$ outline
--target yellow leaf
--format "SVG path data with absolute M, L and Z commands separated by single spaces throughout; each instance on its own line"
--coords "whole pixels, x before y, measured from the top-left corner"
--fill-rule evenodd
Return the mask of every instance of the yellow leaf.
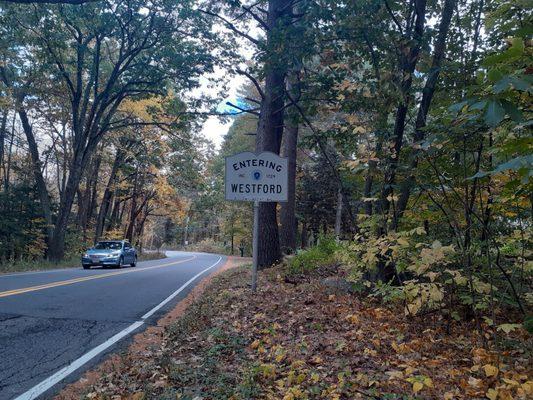
M 367 355 L 369 355 L 373 357 L 377 356 L 377 351 L 373 349 L 367 348 L 364 349 L 364 354 Z
M 498 373 L 498 368 L 492 365 L 488 364 L 487 364 L 483 366 L 484 371 L 487 377 L 496 376 Z
M 423 381 L 423 384 L 428 387 L 433 387 L 433 383 L 431 378 L 427 377 L 425 377 Z
M 482 381 L 483 380 L 472 377 L 469 377 L 468 382 L 469 385 L 473 387 L 480 387 L 482 383 Z
M 533 381 L 526 381 L 526 382 L 521 385 L 523 386 L 521 386 L 525 393 L 529 395 L 533 395 Z
M 488 389 L 488 391 L 486 393 L 486 397 L 491 400 L 496 400 L 498 396 L 498 391 L 494 389 L 490 388 L 492 389 Z
M 389 380 L 396 379 L 403 379 L 403 375 L 402 371 L 392 370 L 391 371 L 387 371 L 385 372 L 388 376 L 389 374 Z
M 345 320 L 351 322 L 349 323 L 355 324 L 359 323 L 359 319 L 358 316 L 352 314 L 345 316 Z
M 311 363 L 315 365 L 321 364 L 323 361 L 321 357 L 317 356 L 316 356 L 311 359 Z
M 415 394 L 419 392 L 423 387 L 424 386 L 421 382 L 417 381 L 416 380 L 413 384 L 412 389 Z

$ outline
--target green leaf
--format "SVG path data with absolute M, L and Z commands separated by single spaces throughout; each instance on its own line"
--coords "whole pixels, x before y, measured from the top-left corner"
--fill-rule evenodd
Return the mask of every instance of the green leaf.
M 485 115 L 485 121 L 488 126 L 494 127 L 498 125 L 502 121 L 505 116 L 505 111 L 501 104 L 498 100 L 494 99 L 489 102 L 487 108 Z
M 520 328 L 523 325 L 519 324 L 501 324 L 503 325 L 499 325 L 497 329 L 498 331 L 502 331 L 506 333 L 507 334 L 511 332 L 516 329 Z
M 449 108 L 450 111 L 455 113 L 459 113 L 469 102 L 469 100 L 465 100 L 458 103 L 452 104 Z
M 521 112 L 515 105 L 510 102 L 506 100 L 502 100 L 501 102 L 504 109 L 506 113 L 512 120 L 516 122 L 520 122 L 523 120 L 523 116 Z
M 530 315 L 526 317 L 523 323 L 523 327 L 529 332 L 527 333 L 533 334 L 533 315 Z
M 488 72 L 487 76 L 490 82 L 496 82 L 502 79 L 503 75 L 502 72 L 495 68 L 491 68 Z
M 471 109 L 474 110 L 481 110 L 485 108 L 487 104 L 488 103 L 484 100 L 483 100 L 475 103 L 468 107 Z
M 518 57 L 522 55 L 524 53 L 525 47 L 523 39 L 519 37 L 516 37 L 511 39 L 512 43 L 511 47 L 505 52 L 509 57 Z
M 505 76 L 493 85 L 493 89 L 494 93 L 498 94 L 504 91 L 511 89 L 530 92 L 532 91 L 532 86 L 529 81 L 528 83 L 529 77 L 525 76 L 523 77 L 511 76 Z
M 522 169 L 526 169 L 533 170 L 533 154 L 528 154 L 530 155 L 519 156 L 512 159 L 504 163 L 498 165 L 490 174 L 493 174 L 509 170 L 517 171 Z

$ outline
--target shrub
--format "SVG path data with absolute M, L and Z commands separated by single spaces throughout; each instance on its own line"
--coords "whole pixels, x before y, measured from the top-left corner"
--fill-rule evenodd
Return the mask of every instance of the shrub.
M 290 259 L 288 264 L 290 273 L 304 273 L 316 269 L 317 267 L 333 265 L 336 261 L 335 254 L 340 247 L 333 237 L 321 237 L 317 246 L 298 252 L 295 256 Z

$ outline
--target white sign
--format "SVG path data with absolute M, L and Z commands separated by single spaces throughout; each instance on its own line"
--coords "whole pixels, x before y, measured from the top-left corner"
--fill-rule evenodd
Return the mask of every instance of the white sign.
M 225 200 L 240 201 L 281 202 L 286 202 L 288 197 L 288 184 L 287 159 L 279 156 L 271 152 L 264 152 L 259 154 L 255 154 L 251 152 L 243 152 L 226 158 L 225 171 Z

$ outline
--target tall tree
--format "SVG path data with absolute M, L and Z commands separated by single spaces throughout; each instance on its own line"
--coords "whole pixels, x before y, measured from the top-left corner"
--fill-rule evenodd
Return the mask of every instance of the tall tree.
M 381 213 L 388 214 L 391 201 L 389 196 L 393 193 L 393 187 L 396 181 L 396 172 L 402 147 L 404 142 L 404 135 L 406 124 L 406 119 L 408 111 L 412 103 L 412 95 L 411 90 L 414 72 L 419 59 L 420 54 L 423 43 L 423 38 L 426 16 L 426 0 L 413 0 L 412 5 L 414 6 L 408 8 L 406 23 L 403 27 L 396 18 L 394 12 L 389 9 L 391 18 L 396 25 L 400 33 L 401 40 L 399 41 L 397 50 L 399 66 L 399 93 L 400 99 L 397 107 L 393 131 L 391 139 L 393 143 L 390 156 L 388 157 L 381 196 Z M 396 214 L 394 218 L 396 221 Z
M 425 136 L 424 129 L 432 100 L 434 95 L 442 66 L 442 62 L 444 58 L 448 34 L 454 10 L 456 6 L 456 0 L 444 0 L 444 4 L 440 21 L 438 34 L 433 51 L 431 67 L 422 92 L 422 97 L 419 106 L 415 124 L 415 130 L 413 139 L 415 143 L 422 141 Z M 409 167 L 410 173 L 408 177 L 402 184 L 397 206 L 398 211 L 398 215 L 395 220 L 397 226 L 397 221 L 401 218 L 405 210 L 413 187 L 416 181 L 415 172 L 418 165 L 418 158 L 415 152 L 410 161 Z
M 100 2 L 76 6 L 33 7 L 31 12 L 21 6 L 8 8 L 10 23 L 19 29 L 19 41 L 12 45 L 27 47 L 28 51 L 34 53 L 37 64 L 30 72 L 22 65 L 0 65 L 0 72 L 5 84 L 18 90 L 18 112 L 22 120 L 29 118 L 26 109 L 29 95 L 39 94 L 28 85 L 42 75 L 50 79 L 39 85 L 43 89 L 57 83 L 68 93 L 72 152 L 69 162 L 69 173 L 59 204 L 59 208 L 49 239 L 49 257 L 53 260 L 62 259 L 64 252 L 64 240 L 74 199 L 84 172 L 102 138 L 109 132 L 129 124 L 128 119 L 117 118 L 117 111 L 125 99 L 154 95 L 166 95 L 166 91 L 193 87 L 199 75 L 210 70 L 212 64 L 207 37 L 202 34 L 209 31 L 198 17 L 191 1 L 177 3 L 161 0 L 149 4 L 139 1 Z M 30 123 L 22 123 L 29 143 L 34 142 L 34 134 Z M 32 151 L 37 182 L 41 181 L 37 153 Z M 44 207 L 47 194 L 45 185 L 38 185 Z M 201 47 L 197 40 L 201 35 L 206 41 Z

